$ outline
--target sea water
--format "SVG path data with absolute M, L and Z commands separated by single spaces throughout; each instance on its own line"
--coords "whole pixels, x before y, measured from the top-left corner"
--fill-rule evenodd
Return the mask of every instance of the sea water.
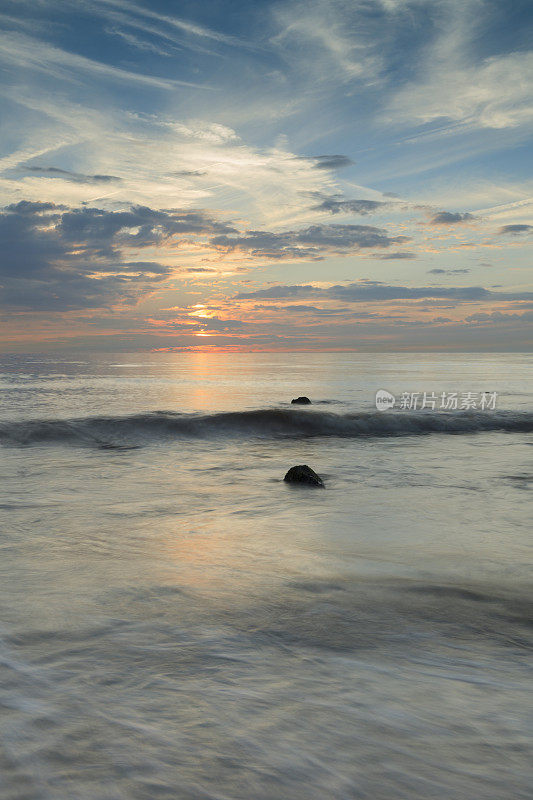
M 314 800 L 356 798 L 375 800 L 511 800 L 531 797 L 530 628 L 533 407 L 532 357 L 524 354 L 156 353 L 150 354 L 4 356 L 1 362 L 0 463 L 1 560 L 0 565 L 0 797 L 4 800 Z M 379 388 L 400 396 L 471 396 L 493 396 L 495 408 L 376 410 L 375 395 Z M 324 478 L 325 490 L 293 486 L 282 482 L 288 467 L 306 463 Z M 311 407 L 290 405 L 297 395 L 309 395 Z

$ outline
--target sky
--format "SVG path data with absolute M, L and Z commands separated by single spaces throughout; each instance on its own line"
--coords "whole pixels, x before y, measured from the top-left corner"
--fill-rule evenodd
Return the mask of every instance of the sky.
M 533 128 L 531 3 L 527 0 L 201 0 L 0 0 L 0 346 L 4 352 L 91 351 L 268 351 L 272 350 L 375 351 L 529 351 L 533 343 L 533 317 L 531 132 Z

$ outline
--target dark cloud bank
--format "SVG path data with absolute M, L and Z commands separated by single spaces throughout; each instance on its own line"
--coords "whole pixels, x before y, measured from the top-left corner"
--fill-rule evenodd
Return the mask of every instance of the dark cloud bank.
M 52 203 L 23 201 L 6 207 L 0 214 L 0 244 L 2 251 L 0 266 L 0 305 L 17 310 L 57 311 L 110 306 L 120 301 L 133 302 L 167 276 L 173 268 L 154 262 L 128 260 L 128 249 L 162 245 L 172 238 L 194 234 L 210 236 L 232 233 L 235 229 L 200 211 L 153 210 L 147 207 L 134 207 L 126 211 L 110 211 L 89 207 L 70 209 Z
M 328 255 L 339 254 L 370 248 L 385 248 L 408 241 L 410 237 L 402 236 L 391 237 L 384 229 L 366 225 L 314 225 L 299 231 L 276 232 L 247 230 L 244 235 L 236 236 L 220 235 L 211 240 L 214 246 L 227 252 L 236 251 L 248 252 L 252 256 L 275 259 L 302 258 L 313 260 L 321 260 Z
M 373 282 L 366 284 L 355 283 L 344 285 L 335 285 L 327 288 L 315 287 L 311 285 L 281 285 L 262 290 L 240 293 L 235 296 L 236 300 L 249 299 L 267 299 L 271 300 L 288 299 L 333 299 L 348 302 L 403 300 L 413 300 L 429 298 L 439 298 L 470 302 L 498 300 L 509 301 L 533 300 L 533 292 L 494 292 L 482 287 L 414 287 L 394 286 Z
M 169 245 L 179 248 L 180 241 L 188 244 L 190 236 L 207 246 L 224 253 L 241 252 L 252 258 L 321 260 L 334 253 L 344 255 L 366 249 L 386 249 L 409 240 L 404 236 L 391 236 L 382 228 L 365 225 L 314 225 L 304 229 L 278 232 L 252 230 L 242 232 L 202 210 L 154 209 L 142 206 L 116 211 L 86 206 L 71 208 L 48 202 L 23 201 L 5 207 L 0 214 L 0 244 L 2 248 L 0 302 L 3 307 L 18 310 L 55 311 L 112 306 L 118 302 L 132 303 L 170 275 L 174 268 L 151 261 L 134 261 L 128 255 L 132 250 Z M 412 255 L 392 252 L 390 258 L 403 258 Z M 201 268 L 187 268 L 191 273 L 206 271 Z
M 278 232 L 249 230 L 243 232 L 203 210 L 154 209 L 140 205 L 116 212 L 94 207 L 70 208 L 47 202 L 22 201 L 0 210 L 0 304 L 5 310 L 42 312 L 105 308 L 121 303 L 133 303 L 162 283 L 176 268 L 155 261 L 131 259 L 131 251 L 151 247 L 190 245 L 190 237 L 223 253 L 241 252 L 252 258 L 320 260 L 335 254 L 345 255 L 367 249 L 382 250 L 375 258 L 404 259 L 415 257 L 413 253 L 398 251 L 386 252 L 393 246 L 409 240 L 404 236 L 390 236 L 385 229 L 367 225 L 326 224 Z M 237 294 L 235 299 L 294 300 L 336 299 L 345 302 L 438 299 L 473 302 L 533 300 L 533 292 L 498 293 L 482 287 L 405 287 L 369 282 L 318 288 L 309 285 L 279 286 Z M 205 267 L 183 269 L 188 274 L 211 271 Z M 431 270 L 431 274 L 460 273 L 466 270 Z M 504 226 L 524 229 L 532 226 Z

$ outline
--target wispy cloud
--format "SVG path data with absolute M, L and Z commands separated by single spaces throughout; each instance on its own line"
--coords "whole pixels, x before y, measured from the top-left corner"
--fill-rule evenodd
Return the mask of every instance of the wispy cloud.
M 388 118 L 404 123 L 413 122 L 425 124 L 444 119 L 470 127 L 506 129 L 529 124 L 533 118 L 533 103 L 531 97 L 531 77 L 533 73 L 533 55 L 519 52 L 485 59 L 478 65 L 457 66 L 453 61 L 429 70 L 429 76 L 417 83 L 412 83 L 396 93 L 388 108 Z
M 273 8 L 278 31 L 272 40 L 275 45 L 282 48 L 285 58 L 291 61 L 297 70 L 305 69 L 313 79 L 321 83 L 358 81 L 365 84 L 374 83 L 381 70 L 382 62 L 374 40 L 360 33 L 359 24 L 365 19 L 359 14 L 361 6 L 358 2 L 352 6 L 352 14 L 347 4 L 326 0 L 314 0 L 304 3 L 300 2 L 282 3 Z
M 109 175 L 88 175 L 74 172 L 55 167 L 45 167 L 29 165 L 20 167 L 21 171 L 25 171 L 39 176 L 57 178 L 63 180 L 94 185 L 114 183 L 121 180 L 117 176 Z
M 136 4 L 127 0 L 89 0 L 88 5 L 102 13 L 114 9 L 121 11 L 129 15 L 130 24 L 133 18 L 149 19 L 160 23 L 167 28 L 175 29 L 195 37 L 234 46 L 242 44 L 237 37 L 225 34 L 200 24 L 192 22 L 170 14 L 161 14 L 145 6 Z
M 0 34 L 0 61 L 21 68 L 29 69 L 68 81 L 75 80 L 72 70 L 98 77 L 165 90 L 172 90 L 179 86 L 193 87 L 198 89 L 207 87 L 202 85 L 173 78 L 160 77 L 139 73 L 91 59 L 73 52 L 67 51 L 24 34 L 11 32 Z
M 526 51 L 482 53 L 479 44 L 486 21 L 495 10 L 485 0 L 446 0 L 425 7 L 433 13 L 436 24 L 416 64 L 416 75 L 393 93 L 383 116 L 390 121 L 425 125 L 429 123 L 447 123 L 440 132 L 445 135 L 450 129 L 450 123 L 469 128 L 510 129 L 529 124 L 533 116 L 533 100 L 531 90 L 531 79 L 533 68 L 533 55 Z
M 129 45 L 142 51 L 155 54 L 164 57 L 171 57 L 175 52 L 174 48 L 164 47 L 146 38 L 142 38 L 117 26 L 110 26 L 105 29 L 106 34 L 118 37 Z M 157 33 L 158 39 L 160 36 L 159 31 Z

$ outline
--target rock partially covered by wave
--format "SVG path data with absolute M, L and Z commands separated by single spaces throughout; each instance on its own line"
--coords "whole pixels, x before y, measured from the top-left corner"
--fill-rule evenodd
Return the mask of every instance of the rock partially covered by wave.
M 300 396 L 291 400 L 291 404 L 297 404 L 306 405 L 311 404 L 311 400 L 308 397 L 304 396 Z
M 324 488 L 324 483 L 321 477 L 312 469 L 307 465 L 297 465 L 288 470 L 284 478 L 284 482 L 293 483 L 304 484 L 312 486 L 316 486 Z

